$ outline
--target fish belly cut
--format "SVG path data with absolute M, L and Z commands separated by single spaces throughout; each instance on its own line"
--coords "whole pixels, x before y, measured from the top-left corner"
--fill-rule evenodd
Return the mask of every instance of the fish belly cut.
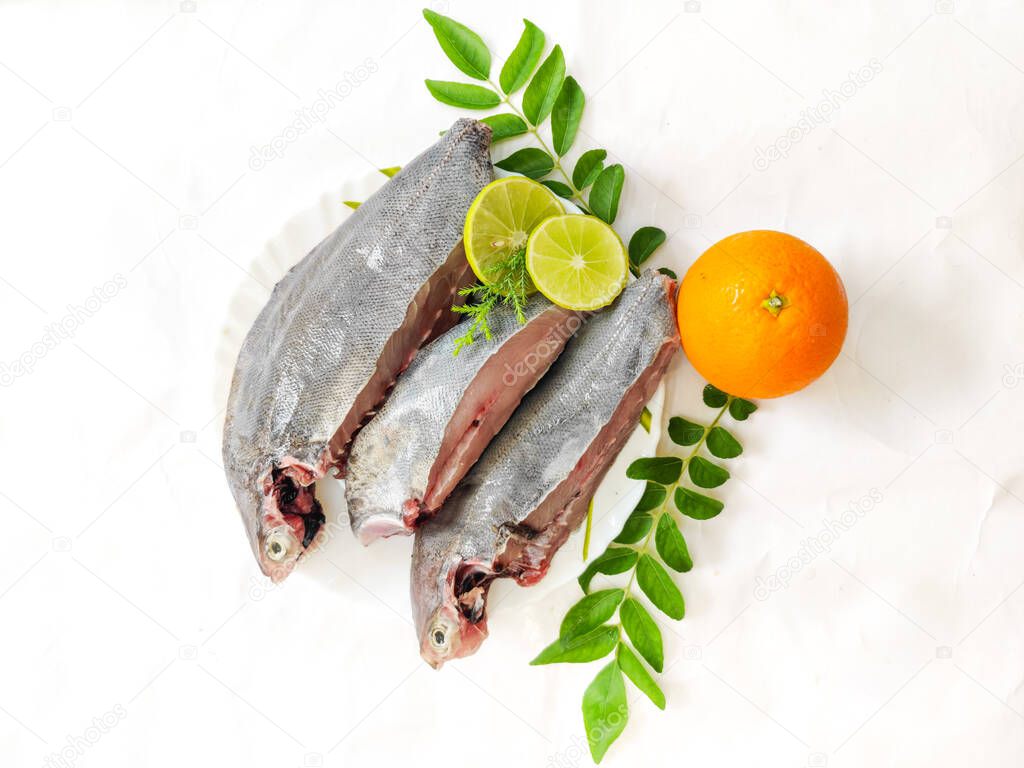
M 549 304 L 536 296 L 527 304 L 525 324 L 520 325 L 512 308 L 502 307 L 491 320 L 492 340 L 481 340 L 454 355 L 455 338 L 464 332 L 458 326 L 423 350 L 398 382 L 386 405 L 354 441 L 346 481 L 346 494 L 353 530 L 364 544 L 386 536 L 409 533 L 437 510 L 513 413 L 524 395 L 532 389 L 555 361 L 582 320 L 577 314 Z

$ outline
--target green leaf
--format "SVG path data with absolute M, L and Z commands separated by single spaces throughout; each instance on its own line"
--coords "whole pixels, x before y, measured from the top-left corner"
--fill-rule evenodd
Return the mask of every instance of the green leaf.
M 565 155 L 571 147 L 575 139 L 581 120 L 585 102 L 585 97 L 583 91 L 573 77 L 569 76 L 565 78 L 556 98 L 551 117 L 551 126 L 554 149 L 560 157 Z
M 620 618 L 623 628 L 636 649 L 658 673 L 663 670 L 663 644 L 661 632 L 654 620 L 643 606 L 635 598 L 630 598 L 623 602 L 620 608 Z
M 556 194 L 566 199 L 571 199 L 573 195 L 572 189 L 567 185 L 561 182 L 554 180 L 546 180 L 541 182 L 545 186 L 547 187 Z
M 624 596 L 624 591 L 620 589 L 608 589 L 595 592 L 585 596 L 573 606 L 569 610 L 561 623 L 559 636 L 560 640 L 566 641 L 589 632 L 600 626 L 612 616 Z
M 631 479 L 648 480 L 665 485 L 675 483 L 679 478 L 682 468 L 682 459 L 670 455 L 669 457 L 654 457 L 637 459 L 630 464 L 626 471 L 627 477 Z
M 645 406 L 641 412 L 640 423 L 644 430 L 648 433 L 650 433 L 652 417 L 650 410 Z
M 654 679 L 625 643 L 620 642 L 617 648 L 616 660 L 620 669 L 634 684 L 642 692 L 660 709 L 665 710 L 665 696 Z
M 611 745 L 624 730 L 628 720 L 628 705 L 623 677 L 617 663 L 613 661 L 602 669 L 584 692 L 582 708 L 584 722 L 591 754 L 595 763 L 599 763 Z
M 527 125 L 519 116 L 510 114 L 498 114 L 481 118 L 480 122 L 484 123 L 491 127 L 492 131 L 492 143 L 527 133 L 528 129 Z
M 734 398 L 729 405 L 729 413 L 736 421 L 745 421 L 757 408 L 756 404 L 748 400 L 740 398 Z
M 355 201 L 345 200 L 347 201 L 343 201 L 343 204 L 350 208 L 354 210 L 361 206 L 361 202 Z
M 603 169 L 603 162 L 608 155 L 605 149 L 592 149 L 583 153 L 578 160 L 574 168 L 572 179 L 577 189 L 583 190 L 595 181 Z
M 483 40 L 472 30 L 448 17 L 425 8 L 422 13 L 431 26 L 440 45 L 447 56 L 458 69 L 477 80 L 487 80 L 490 73 L 491 55 Z
M 724 504 L 718 500 L 685 488 L 677 488 L 674 499 L 677 509 L 683 514 L 693 519 L 700 520 L 707 520 L 717 516 L 724 509 Z
M 624 547 L 610 547 L 606 551 L 590 562 L 578 579 L 581 588 L 585 593 L 589 591 L 589 586 L 594 576 L 599 573 L 610 575 L 622 573 L 630 569 L 637 561 L 638 555 L 635 550 Z
M 665 487 L 657 483 L 648 481 L 643 495 L 635 508 L 636 511 L 650 511 L 660 506 L 664 502 L 667 492 Z
M 499 78 L 499 84 L 505 94 L 511 94 L 520 88 L 526 83 L 537 64 L 543 51 L 545 40 L 544 33 L 536 25 L 524 18 L 524 30 L 516 46 L 503 66 Z
M 630 240 L 628 248 L 629 262 L 637 269 L 652 255 L 654 251 L 666 241 L 666 233 L 658 227 L 646 226 L 636 230 Z
M 665 513 L 659 520 L 655 535 L 655 542 L 658 553 L 664 562 L 673 569 L 680 572 L 687 572 L 692 569 L 693 563 L 684 538 L 672 516 Z
M 701 457 L 693 457 L 690 461 L 688 466 L 690 479 L 700 488 L 714 488 L 720 486 L 729 479 L 730 475 L 728 471 Z
M 594 503 L 593 496 L 588 503 L 585 531 L 582 552 L 582 557 L 585 563 L 589 556 L 589 549 L 592 531 Z
M 428 80 L 424 80 L 428 89 L 435 99 L 451 106 L 480 110 L 493 108 L 500 103 L 500 98 L 493 90 L 480 86 L 448 81 Z
M 676 281 L 678 278 L 677 274 L 672 270 L 666 267 L 661 267 L 656 271 L 671 278 Z
M 641 589 L 654 605 L 671 618 L 678 620 L 683 618 L 685 613 L 685 604 L 681 593 L 665 569 L 652 556 L 645 554 L 639 558 L 637 566 L 637 581 Z
M 393 177 L 401 170 L 401 166 L 395 166 L 391 167 L 382 168 L 378 169 L 382 174 L 389 178 Z
M 537 126 L 550 114 L 562 84 L 565 74 L 565 66 L 564 57 L 560 46 L 556 45 L 537 71 L 524 92 L 522 103 L 523 111 L 527 119 L 532 125 Z
M 720 426 L 715 426 L 708 435 L 706 443 L 710 452 L 716 457 L 722 459 L 729 459 L 739 456 L 743 450 L 741 445 L 732 434 Z
M 725 405 L 728 400 L 728 394 L 710 384 L 707 384 L 704 388 L 702 393 L 704 403 L 709 407 L 716 408 L 720 408 Z
M 614 223 L 624 182 L 624 168 L 619 164 L 615 164 L 604 169 L 597 178 L 590 192 L 588 199 L 589 206 L 594 214 L 609 224 Z
M 678 445 L 687 446 L 697 443 L 704 435 L 705 429 L 702 425 L 692 422 L 681 417 L 672 417 L 669 422 L 668 427 L 668 433 L 671 440 Z
M 602 626 L 588 633 L 565 639 L 560 638 L 546 648 L 535 658 L 529 663 L 533 665 L 543 665 L 553 663 L 584 663 L 599 659 L 607 655 L 614 649 L 619 637 L 619 628 L 615 626 Z
M 538 148 L 529 147 L 517 151 L 495 164 L 496 167 L 506 170 L 520 173 L 532 179 L 540 179 L 553 169 L 554 162 L 550 155 Z
M 627 544 L 635 544 L 644 538 L 650 530 L 652 523 L 652 518 L 650 514 L 644 511 L 634 510 L 623 526 L 622 530 L 614 540 L 616 543 Z
M 647 434 L 650 434 L 650 420 L 651 416 L 650 411 L 645 405 L 640 413 L 640 425 Z

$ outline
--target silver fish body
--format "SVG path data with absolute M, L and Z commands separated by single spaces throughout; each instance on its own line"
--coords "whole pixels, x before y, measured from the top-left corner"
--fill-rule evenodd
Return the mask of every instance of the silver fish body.
M 317 535 L 324 518 L 311 484 L 329 471 L 343 472 L 347 449 L 354 434 L 379 405 L 396 378 L 424 343 L 450 328 L 459 318 L 450 308 L 459 288 L 472 280 L 460 242 L 465 216 L 471 201 L 494 176 L 489 156 L 490 128 L 473 120 L 458 120 L 440 140 L 408 164 L 279 281 L 239 352 L 226 411 L 223 444 L 224 467 L 249 539 L 262 570 L 276 580 L 284 578 Z
M 538 294 L 527 301 L 521 325 L 513 308 L 504 305 L 493 311 L 489 321 L 492 338 L 464 347 L 456 357 L 453 353 L 456 338 L 464 332 L 458 325 L 423 349 L 399 379 L 384 406 L 353 441 L 346 476 L 346 498 L 353 531 L 365 545 L 382 536 L 407 534 L 437 510 L 508 419 L 523 396 L 543 376 L 582 321 L 577 313 L 557 307 Z
M 486 595 L 493 578 L 512 577 L 524 586 L 538 582 L 546 572 L 553 555 L 585 517 L 588 503 L 602 478 L 635 427 L 643 407 L 651 397 L 679 345 L 674 309 L 675 282 L 657 273 L 647 273 L 627 287 L 612 307 L 588 319 L 538 386 L 524 398 L 518 410 L 433 520 L 417 531 L 411 573 L 413 612 L 423 657 L 435 668 L 448 660 L 473 653 L 486 636 Z

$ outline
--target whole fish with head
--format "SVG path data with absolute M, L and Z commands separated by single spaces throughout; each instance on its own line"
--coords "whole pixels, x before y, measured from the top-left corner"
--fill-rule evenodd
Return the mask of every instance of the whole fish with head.
M 312 484 L 329 472 L 342 476 L 351 439 L 383 401 L 398 375 L 408 366 L 419 348 L 454 325 L 459 318 L 451 309 L 460 288 L 473 281 L 461 243 L 465 215 L 473 199 L 494 176 L 489 154 L 491 130 L 481 123 L 464 118 L 390 180 L 309 253 L 278 284 L 250 330 L 238 356 L 227 407 L 223 441 L 224 468 L 251 545 L 263 572 L 280 582 L 315 540 L 325 519 Z
M 588 504 L 601 480 L 637 424 L 642 409 L 653 394 L 680 344 L 674 309 L 675 282 L 660 274 L 649 271 L 629 285 L 612 306 L 587 320 L 541 382 L 525 398 L 517 411 L 433 520 L 416 532 L 411 572 L 412 606 L 422 657 L 433 666 L 473 653 L 486 637 L 486 597 L 495 578 L 513 578 L 521 585 L 532 585 L 544 577 L 553 556 L 586 516 Z

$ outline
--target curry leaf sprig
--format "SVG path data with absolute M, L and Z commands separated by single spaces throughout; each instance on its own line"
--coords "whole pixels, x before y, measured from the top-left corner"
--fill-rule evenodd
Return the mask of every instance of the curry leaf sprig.
M 626 678 L 661 710 L 665 708 L 665 696 L 651 672 L 662 673 L 664 666 L 663 635 L 641 596 L 670 619 L 681 620 L 685 614 L 685 600 L 668 569 L 681 573 L 690 572 L 694 563 L 679 525 L 687 519 L 702 521 L 716 517 L 724 508 L 723 502 L 701 491 L 718 487 L 730 479 L 728 469 L 700 454 L 705 450 L 714 459 L 729 460 L 742 454 L 742 445 L 720 422 L 727 412 L 736 421 L 745 421 L 756 409 L 755 403 L 726 394 L 709 384 L 703 391 L 703 403 L 718 411 L 707 426 L 675 416 L 668 423 L 668 435 L 674 444 L 691 449 L 685 456 L 669 455 L 637 459 L 627 468 L 627 477 L 647 482 L 642 498 L 608 548 L 590 562 L 577 580 L 585 596 L 570 608 L 562 622 L 558 638 L 531 662 L 536 665 L 563 662 L 589 662 L 615 655 L 599 672 L 583 694 L 582 711 L 591 754 L 597 763 L 626 727 L 628 712 Z M 591 592 L 591 584 L 596 574 L 625 577 L 625 585 Z
M 466 304 L 453 306 L 452 310 L 457 313 L 466 315 L 471 319 L 466 333 L 456 339 L 454 352 L 456 356 L 465 346 L 472 344 L 478 333 L 482 334 L 486 340 L 491 341 L 492 335 L 488 320 L 489 313 L 500 303 L 513 307 L 520 325 L 525 322 L 525 308 L 528 286 L 526 282 L 529 278 L 525 266 L 525 250 L 519 249 L 508 258 L 497 263 L 487 270 L 496 274 L 495 283 L 486 285 L 476 284 L 460 289 L 459 295 L 471 299 Z
M 565 56 L 559 45 L 554 45 L 541 62 L 547 40 L 542 29 L 527 19 L 518 42 L 502 66 L 496 83 L 491 76 L 492 54 L 477 32 L 450 18 L 425 8 L 423 12 L 446 56 L 463 74 L 486 85 L 429 79 L 424 83 L 435 100 L 461 109 L 502 111 L 480 118 L 492 129 L 492 144 L 515 137 L 530 136 L 538 146 L 522 148 L 495 162 L 496 167 L 538 180 L 558 196 L 570 200 L 586 214 L 595 215 L 610 225 L 615 223 L 626 172 L 621 164 L 604 165 L 609 153 L 600 147 L 583 151 L 569 172 L 566 157 L 577 139 L 586 99 L 582 88 L 574 78 L 566 74 Z M 473 342 L 478 334 L 490 339 L 487 318 L 492 308 L 509 300 L 509 294 L 501 292 L 508 286 L 483 284 L 466 293 L 474 302 L 460 311 L 474 319 L 465 336 L 459 339 L 456 351 Z M 667 238 L 663 230 L 651 226 L 639 228 L 630 239 L 628 250 L 631 271 L 638 276 L 640 267 Z M 512 297 L 513 303 L 524 303 L 529 283 L 524 260 L 517 276 L 525 289 Z M 550 130 L 550 145 L 540 130 L 547 124 Z M 523 90 L 518 107 L 511 97 Z

